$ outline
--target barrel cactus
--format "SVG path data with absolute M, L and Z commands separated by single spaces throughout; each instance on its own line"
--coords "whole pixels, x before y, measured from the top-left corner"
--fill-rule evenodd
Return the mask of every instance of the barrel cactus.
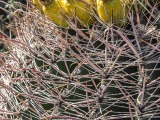
M 35 8 L 35 7 L 30 0 L 27 5 L 17 4 L 20 8 L 15 8 L 10 12 L 12 17 L 12 23 L 9 24 L 9 29 L 12 30 L 12 37 L 4 36 L 0 37 L 1 41 L 6 45 L 7 50 L 0 53 L 0 87 L 1 85 L 0 94 L 0 118 L 4 119 L 31 120 L 31 119 L 36 120 L 66 119 L 75 120 L 108 120 L 133 119 L 141 120 L 148 119 L 155 120 L 160 118 L 160 112 L 159 108 L 160 102 L 160 89 L 159 85 L 160 79 L 160 66 L 159 62 L 160 58 L 160 47 L 159 43 L 160 39 L 160 12 L 160 2 L 155 0 L 145 1 L 134 0 L 128 15 L 128 18 L 124 25 L 120 27 L 115 25 L 106 25 L 98 21 L 90 28 L 84 28 L 74 25 L 69 28 L 63 28 L 55 26 L 55 24 L 48 20 L 45 15 Z

